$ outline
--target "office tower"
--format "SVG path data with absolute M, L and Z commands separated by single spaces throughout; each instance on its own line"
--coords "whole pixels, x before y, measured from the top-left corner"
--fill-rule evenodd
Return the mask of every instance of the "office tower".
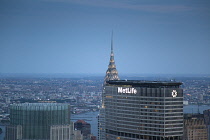
M 106 85 L 107 81 L 112 80 L 120 80 L 119 75 L 118 77 L 118 72 L 116 68 L 114 57 L 113 44 L 113 33 L 112 31 L 111 44 L 111 50 L 110 59 L 107 71 L 106 70 L 106 74 L 104 79 L 103 88 Z M 101 140 L 105 140 L 105 121 L 104 114 L 105 116 L 103 99 L 102 100 L 102 105 L 100 109 L 100 113 L 98 117 L 98 139 Z M 104 91 L 105 90 L 102 90 L 102 94 Z
M 170 81 L 170 82 L 144 81 L 137 81 L 118 80 L 114 81 L 107 81 L 104 91 L 103 96 L 103 100 L 105 112 L 105 134 L 106 140 L 114 140 L 118 139 L 127 140 L 182 140 L 183 132 L 183 91 L 179 86 L 183 83 Z
M 194 115 L 185 115 L 184 120 L 184 133 L 183 140 L 207 140 L 207 127 L 204 122 L 204 118 L 203 114 L 198 114 Z
M 203 111 L 204 116 L 204 120 L 205 124 L 207 127 L 208 140 L 210 140 L 210 109 Z
M 89 135 L 90 137 L 91 131 L 91 125 L 83 120 L 79 120 L 75 122 L 74 125 L 74 129 L 76 130 L 80 130 L 84 138 L 84 139 L 88 139 Z
M 66 104 L 50 103 L 25 103 L 21 104 L 12 104 L 10 107 L 10 126 L 7 127 L 6 138 L 7 140 L 24 139 L 32 139 L 59 140 L 63 140 L 70 139 L 71 134 L 73 129 L 70 124 L 70 105 Z M 12 133 L 14 134 L 13 138 L 10 137 Z M 16 135 L 17 132 L 18 135 Z

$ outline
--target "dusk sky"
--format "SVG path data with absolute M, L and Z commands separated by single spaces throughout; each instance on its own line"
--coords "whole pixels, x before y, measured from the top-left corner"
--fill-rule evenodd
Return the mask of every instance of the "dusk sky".
M 116 66 L 119 74 L 210 74 L 210 0 L 178 0 L 174 1 L 164 0 L 0 0 L 0 73 L 65 73 L 76 74 L 81 73 L 86 74 L 92 74 L 96 73 L 105 75 L 109 62 L 111 43 L 111 32 L 114 31 L 114 50 Z

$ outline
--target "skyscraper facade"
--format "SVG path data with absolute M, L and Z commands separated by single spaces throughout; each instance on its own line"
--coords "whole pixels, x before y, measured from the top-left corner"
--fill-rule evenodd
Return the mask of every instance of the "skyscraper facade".
M 127 140 L 182 140 L 183 132 L 183 91 L 179 86 L 183 83 L 177 82 L 168 82 L 146 81 L 127 81 L 120 80 L 116 81 L 107 81 L 104 91 L 103 96 L 104 109 L 105 119 L 105 140 L 114 140 L 118 139 Z
M 208 140 L 208 136 L 207 132 L 208 132 L 207 128 L 207 124 L 206 126 L 204 119 L 204 115 L 202 114 L 186 114 L 184 118 L 184 133 L 183 140 Z
M 50 103 L 25 103 L 21 104 L 12 104 L 10 108 L 10 126 L 7 127 L 7 131 L 6 138 L 7 140 L 22 139 L 42 139 L 51 140 L 55 139 L 59 140 L 70 139 L 70 132 L 72 132 L 70 124 L 70 105 L 66 104 Z M 10 137 L 13 130 L 15 133 L 13 138 Z M 18 135 L 15 134 L 17 133 Z

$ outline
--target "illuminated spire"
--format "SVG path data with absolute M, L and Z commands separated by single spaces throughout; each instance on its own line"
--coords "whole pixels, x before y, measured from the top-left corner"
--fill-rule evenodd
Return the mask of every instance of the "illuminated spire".
M 104 79 L 104 86 L 106 83 L 106 81 L 113 80 L 120 80 L 118 75 L 118 71 L 117 71 L 114 59 L 113 44 L 113 32 L 112 30 L 111 43 L 111 50 L 110 59 L 107 71 L 106 70 L 106 75 Z

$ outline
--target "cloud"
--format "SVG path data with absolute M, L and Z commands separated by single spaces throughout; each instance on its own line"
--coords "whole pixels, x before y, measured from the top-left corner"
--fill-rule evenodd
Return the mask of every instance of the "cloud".
M 132 1 L 124 0 L 115 0 L 117 1 L 109 0 L 46 0 L 48 1 L 61 2 L 72 3 L 81 5 L 85 5 L 97 7 L 117 8 L 122 9 L 126 9 L 139 11 L 152 12 L 178 12 L 189 11 L 193 9 L 192 7 L 183 5 L 181 4 L 154 4 L 148 3 L 150 4 L 141 3 L 138 1 L 132 3 Z

